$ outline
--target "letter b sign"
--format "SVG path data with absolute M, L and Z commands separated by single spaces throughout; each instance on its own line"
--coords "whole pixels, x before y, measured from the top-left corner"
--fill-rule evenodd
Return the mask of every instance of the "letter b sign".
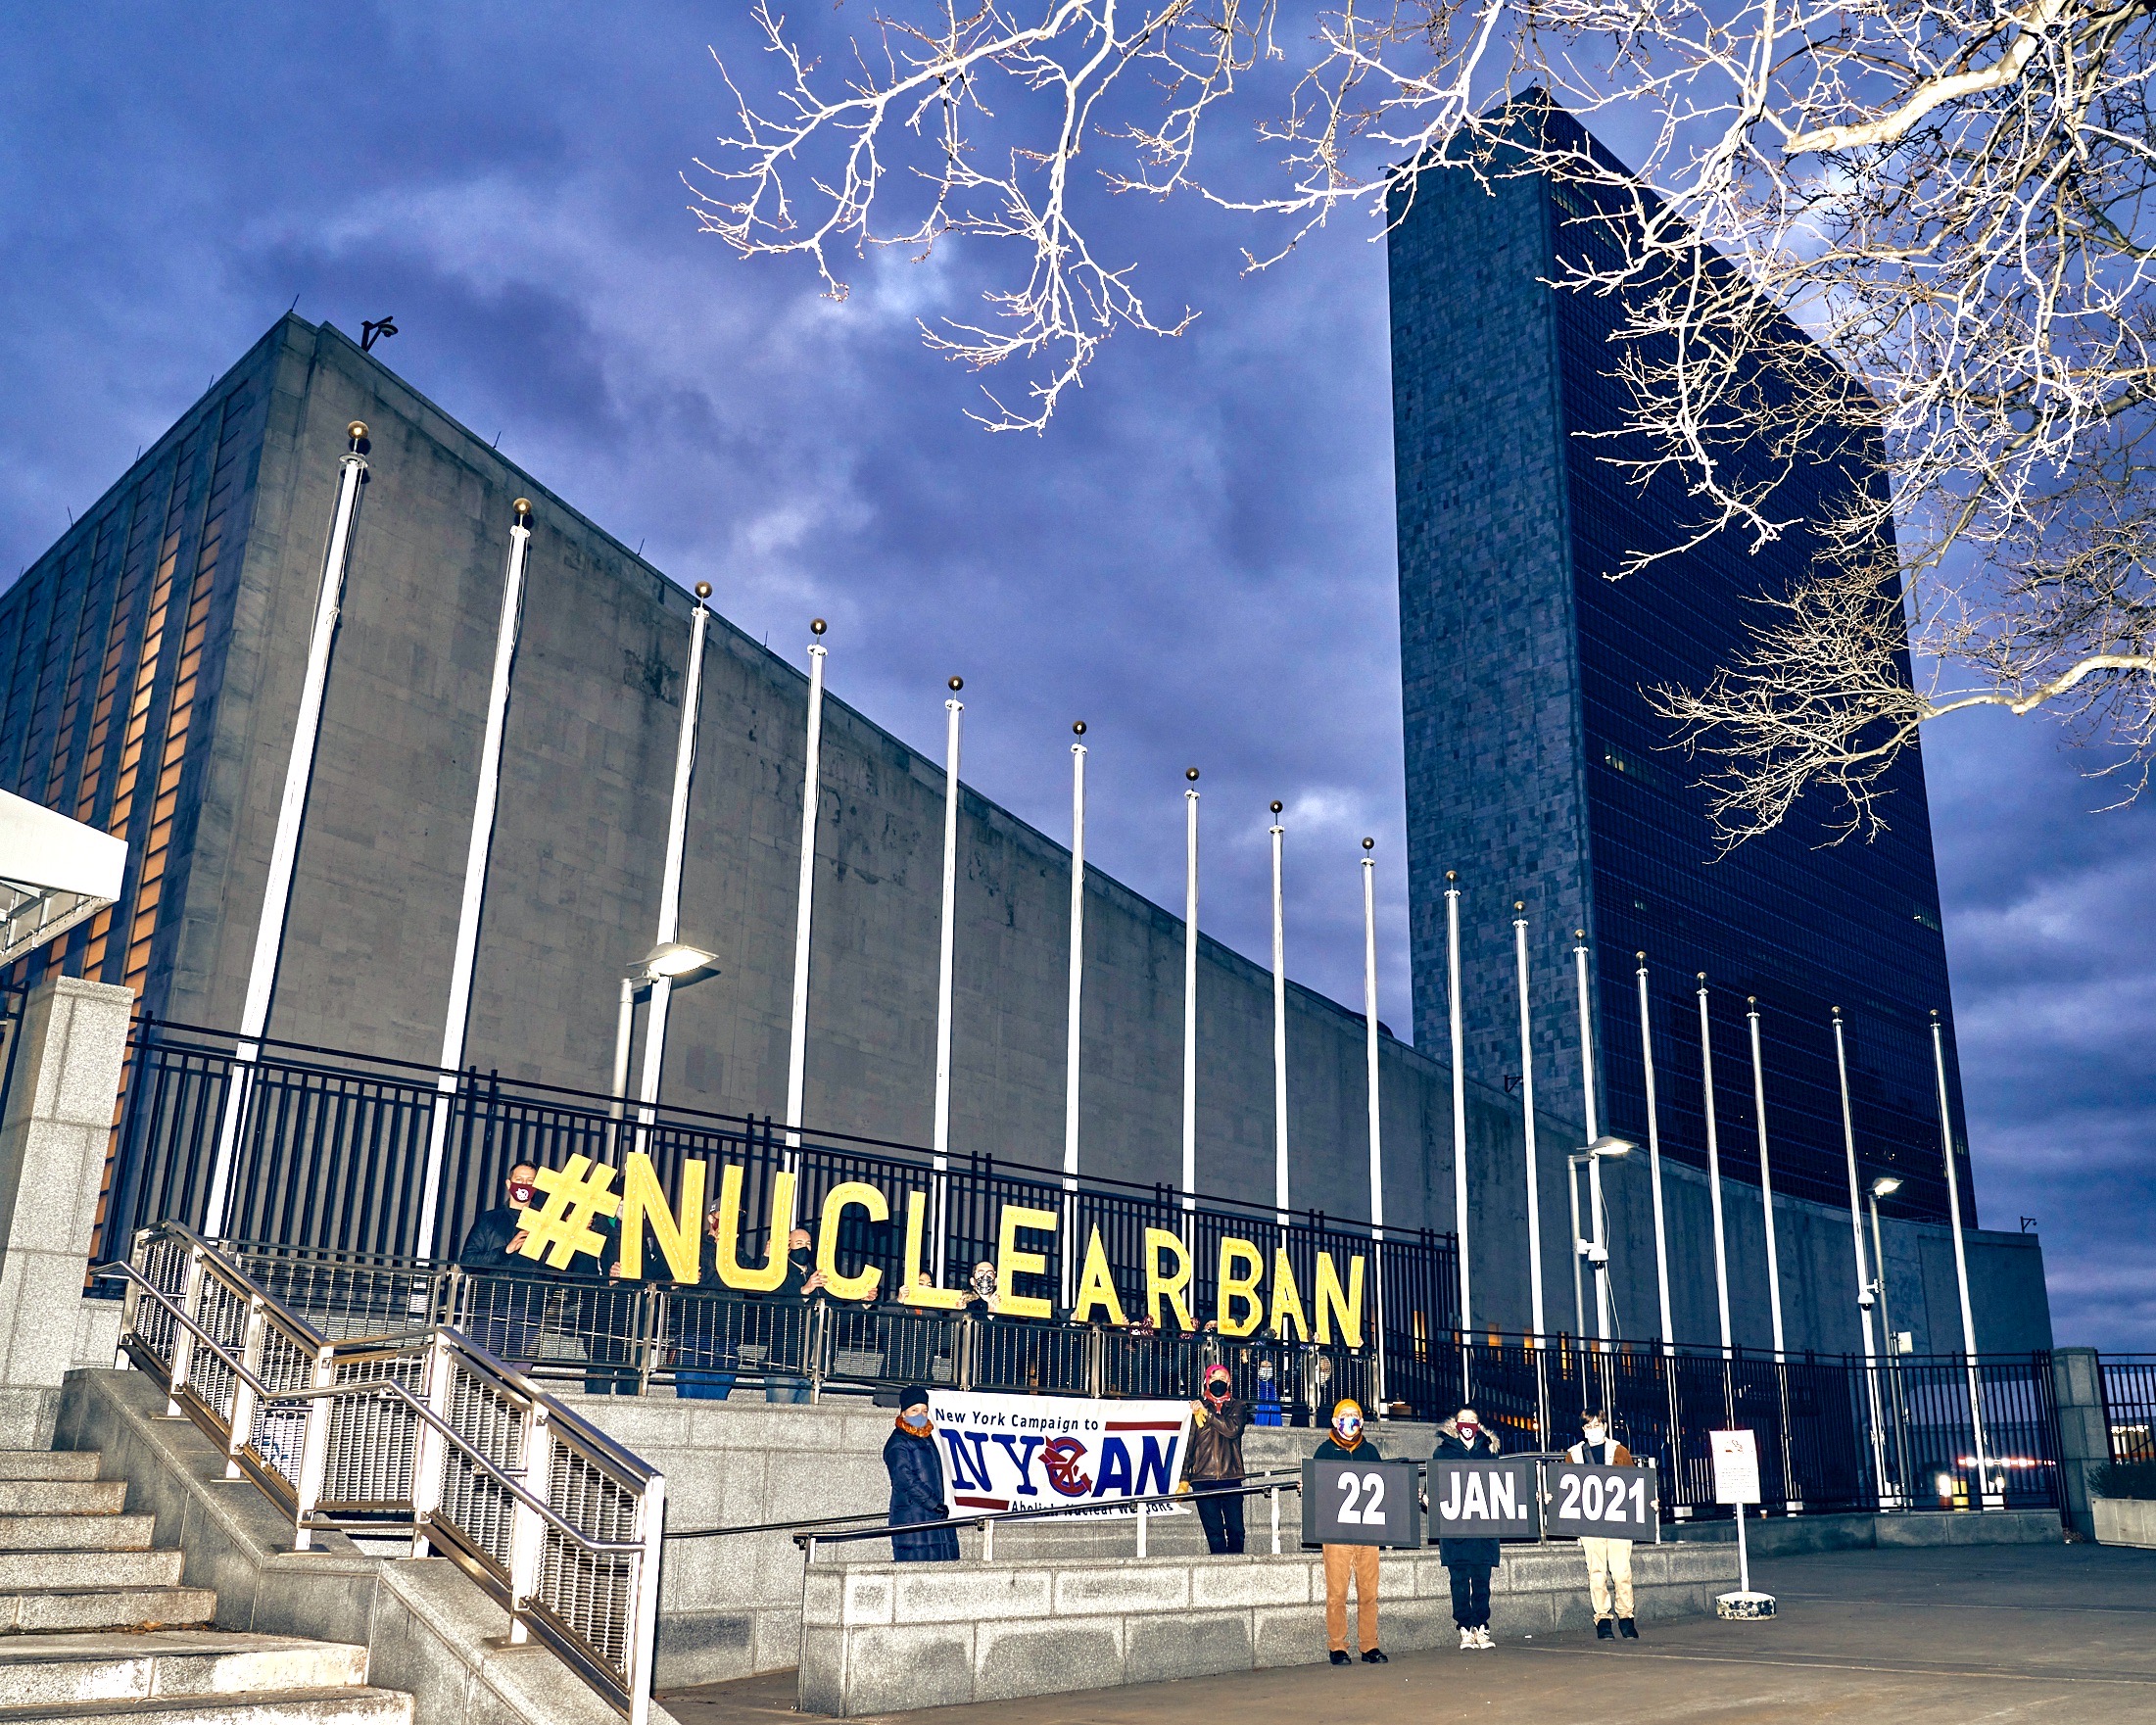
M 1421 1544 L 1417 1468 L 1414 1462 L 1311 1460 L 1303 1462 L 1303 1543 L 1307 1546 L 1336 1544 L 1413 1548 Z

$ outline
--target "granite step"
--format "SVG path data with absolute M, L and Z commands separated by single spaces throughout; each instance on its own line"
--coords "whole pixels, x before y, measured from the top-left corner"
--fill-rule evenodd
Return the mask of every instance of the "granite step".
M 94 1630 L 147 1630 L 208 1626 L 217 1607 L 214 1589 L 178 1586 L 0 1589 L 0 1636 Z
M 127 1487 L 124 1481 L 0 1478 L 0 1516 L 74 1514 L 93 1515 L 119 1514 L 123 1510 Z
M 286 1690 L 325 1691 L 365 1687 L 368 1651 L 362 1647 L 236 1632 L 179 1632 L 31 1635 L 0 1640 L 0 1720 L 24 1707 L 74 1706 L 92 1702 L 213 1696 L 223 1697 Z
M 14 1592 L 121 1588 L 170 1588 L 179 1584 L 184 1557 L 178 1550 L 76 1550 L 0 1551 L 0 1593 Z
M 107 1515 L 64 1514 L 0 1516 L 0 1552 L 105 1551 L 143 1551 L 151 1546 L 155 1516 L 145 1513 Z
M 415 1708 L 409 1694 L 369 1688 L 336 1687 L 205 1696 L 187 1696 L 0 1707 L 0 1719 L 11 1725 L 410 1725 Z
M 101 1457 L 96 1451 L 0 1451 L 0 1480 L 91 1481 L 97 1479 Z

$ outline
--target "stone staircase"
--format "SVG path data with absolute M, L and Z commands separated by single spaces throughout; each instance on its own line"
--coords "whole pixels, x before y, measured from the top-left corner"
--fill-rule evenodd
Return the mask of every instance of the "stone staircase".
M 366 1649 L 214 1629 L 216 1592 L 182 1583 L 182 1552 L 152 1550 L 153 1516 L 125 1513 L 126 1482 L 98 1479 L 99 1456 L 93 1452 L 0 1452 L 0 1725 L 26 1725 L 33 1721 L 189 1725 L 410 1725 L 414 1704 L 407 1695 L 366 1687 Z

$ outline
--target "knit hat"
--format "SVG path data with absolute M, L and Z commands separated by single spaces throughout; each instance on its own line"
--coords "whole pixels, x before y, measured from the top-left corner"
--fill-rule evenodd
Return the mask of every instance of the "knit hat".
M 914 1408 L 927 1408 L 930 1403 L 930 1390 L 924 1386 L 909 1386 L 900 1392 L 898 1407 L 901 1413 Z

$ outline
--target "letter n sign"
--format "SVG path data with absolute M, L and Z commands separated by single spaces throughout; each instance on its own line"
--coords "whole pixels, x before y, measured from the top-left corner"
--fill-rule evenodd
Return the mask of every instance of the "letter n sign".
M 1417 1549 L 1421 1544 L 1418 1467 L 1414 1462 L 1311 1459 L 1302 1463 L 1303 1543 L 1307 1546 L 1340 1544 Z

